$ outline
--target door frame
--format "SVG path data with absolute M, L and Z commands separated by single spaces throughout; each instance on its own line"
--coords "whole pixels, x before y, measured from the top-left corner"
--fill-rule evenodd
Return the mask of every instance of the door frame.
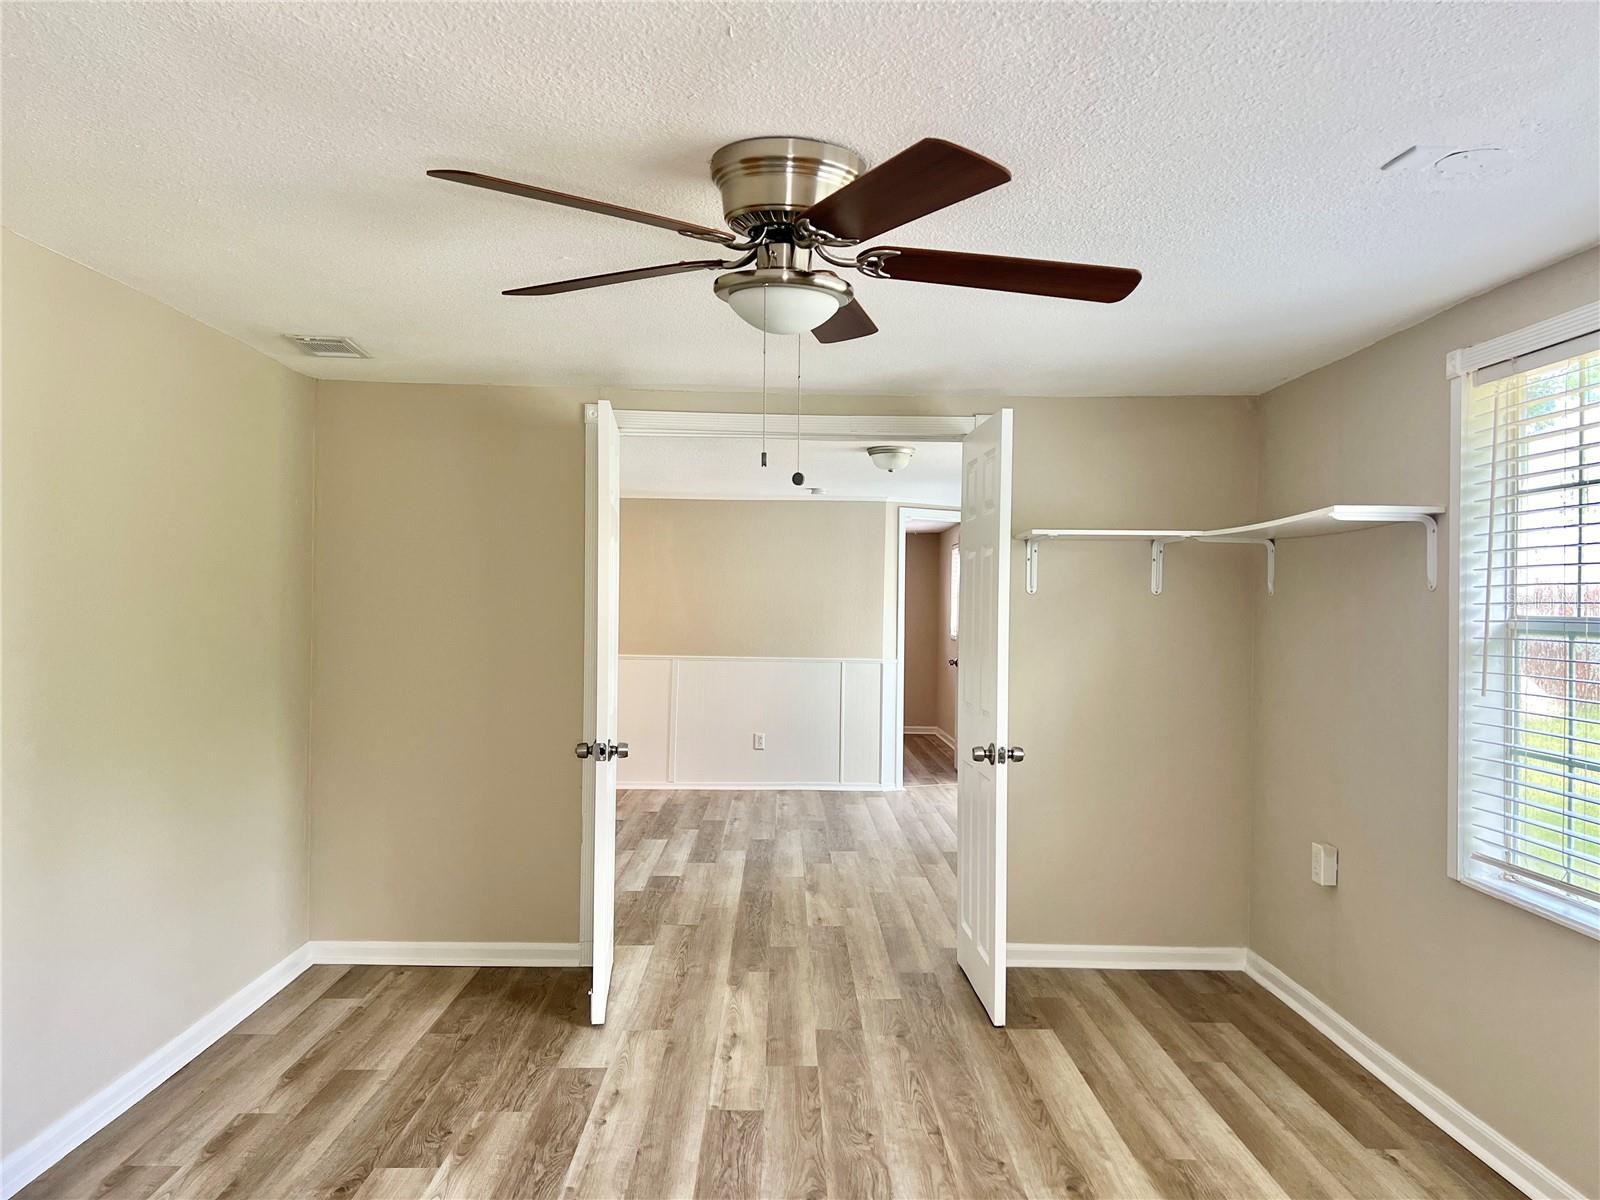
M 897 575 L 897 646 L 893 738 L 893 786 L 896 791 L 904 788 L 906 643 L 906 578 L 907 540 L 910 522 L 921 520 L 937 520 L 952 519 L 954 526 L 959 527 L 961 514 L 959 502 L 955 508 L 900 506 L 898 510 Z M 956 731 L 948 731 L 953 739 Z
M 811 440 L 871 440 L 895 443 L 962 442 L 986 415 L 895 415 L 891 416 L 808 414 L 802 419 L 793 414 L 763 414 L 758 410 L 747 412 L 706 412 L 617 408 L 611 406 L 620 439 L 631 437 L 669 437 L 676 436 L 750 438 L 761 436 L 764 419 L 768 436 L 793 438 L 798 433 Z M 894 758 L 897 788 L 903 781 L 903 664 L 895 660 L 894 706 L 901 750 Z M 592 846 L 586 843 L 580 873 L 580 914 L 592 912 L 596 923 L 603 914 L 593 903 L 591 869 Z M 586 628 L 584 643 L 585 663 L 596 654 L 591 629 Z M 898 569 L 902 607 L 904 580 L 903 527 Z M 583 443 L 586 496 L 593 485 L 588 475 L 587 434 Z M 903 607 L 897 619 L 900 652 L 903 658 Z M 612 893 L 609 920 L 615 929 L 615 897 Z M 941 516 L 953 511 L 959 519 L 959 505 L 953 510 L 935 509 Z M 601 399 L 609 404 L 612 397 L 602 390 Z

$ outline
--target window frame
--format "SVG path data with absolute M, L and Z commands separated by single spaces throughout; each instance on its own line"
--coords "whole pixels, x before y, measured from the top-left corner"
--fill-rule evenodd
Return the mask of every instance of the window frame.
M 1452 535 L 1446 540 L 1451 556 L 1447 572 L 1450 633 L 1448 656 L 1451 703 L 1448 727 L 1447 793 L 1448 832 L 1447 875 L 1461 884 L 1599 941 L 1600 920 L 1593 908 L 1537 884 L 1492 877 L 1472 864 L 1470 823 L 1464 819 L 1461 791 L 1462 758 L 1472 747 L 1462 735 L 1462 724 L 1468 705 L 1462 659 L 1464 624 L 1460 590 L 1460 567 L 1463 544 L 1469 532 L 1463 524 L 1462 469 L 1464 411 L 1473 372 L 1508 359 L 1531 354 L 1600 330 L 1600 303 L 1592 303 L 1446 356 L 1446 373 L 1451 388 L 1450 451 Z M 1549 618 L 1553 636 L 1570 636 L 1566 628 L 1555 634 L 1562 619 Z M 1523 623 L 1545 624 L 1542 618 L 1525 618 Z

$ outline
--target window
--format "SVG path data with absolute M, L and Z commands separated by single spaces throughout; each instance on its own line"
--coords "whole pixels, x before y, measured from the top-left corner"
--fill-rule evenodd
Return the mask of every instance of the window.
M 1600 339 L 1587 334 L 1478 368 L 1460 379 L 1458 527 L 1459 697 L 1456 747 L 1455 874 L 1459 880 L 1600 937 L 1600 503 Z
M 952 641 L 958 640 L 959 624 L 960 567 L 960 546 L 958 542 L 952 545 L 950 559 L 948 588 L 949 636 Z

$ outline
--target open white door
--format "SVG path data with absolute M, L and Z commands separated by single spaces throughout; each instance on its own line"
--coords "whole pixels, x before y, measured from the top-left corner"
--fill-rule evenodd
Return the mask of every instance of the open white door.
M 961 559 L 958 634 L 958 878 L 957 959 L 996 1027 L 1005 1023 L 1007 859 L 1007 762 L 1021 760 L 1021 750 L 1008 747 L 1008 674 L 1011 524 L 1012 412 L 1006 408 L 981 420 L 963 444 Z
M 604 1023 L 613 963 L 616 808 L 616 758 L 628 756 L 627 743 L 617 743 L 617 660 L 619 612 L 619 430 L 610 404 L 602 401 L 584 408 L 587 457 L 585 505 L 585 676 L 581 737 L 576 752 L 583 761 L 582 808 L 583 815 L 580 935 L 584 960 L 592 965 L 591 1022 Z

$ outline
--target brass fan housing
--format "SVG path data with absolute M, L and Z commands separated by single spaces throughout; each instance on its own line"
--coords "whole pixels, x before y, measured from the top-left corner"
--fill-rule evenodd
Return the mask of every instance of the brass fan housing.
M 793 137 L 756 137 L 731 143 L 717 150 L 710 162 L 712 178 L 721 193 L 725 219 L 730 229 L 742 236 L 757 227 L 793 224 L 801 213 L 863 174 L 866 164 L 860 155 L 845 147 L 824 141 Z

